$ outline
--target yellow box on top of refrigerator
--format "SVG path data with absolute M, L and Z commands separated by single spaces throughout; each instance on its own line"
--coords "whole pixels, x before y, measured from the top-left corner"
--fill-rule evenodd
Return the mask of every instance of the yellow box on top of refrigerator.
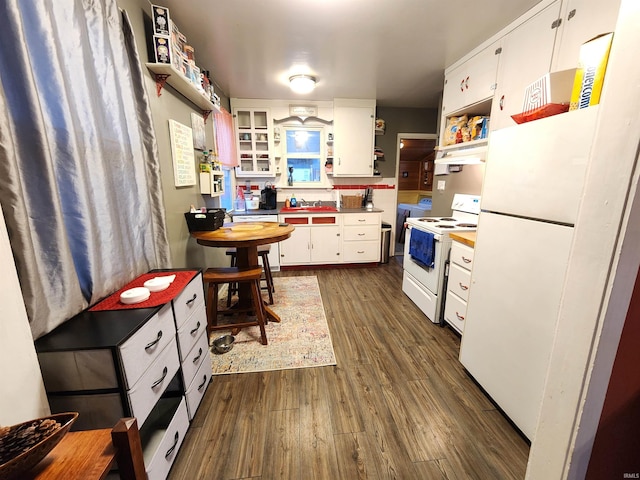
M 580 49 L 578 68 L 574 81 L 570 105 L 570 110 L 575 110 L 585 108 L 599 103 L 611 45 L 613 36 L 613 33 L 607 33 L 596 37 L 583 44 Z

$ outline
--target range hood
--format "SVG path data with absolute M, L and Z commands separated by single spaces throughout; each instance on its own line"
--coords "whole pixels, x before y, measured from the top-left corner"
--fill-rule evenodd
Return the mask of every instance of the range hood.
M 488 141 L 484 139 L 471 142 L 467 144 L 459 144 L 443 147 L 439 147 L 436 155 L 435 164 L 458 165 L 467 165 L 480 164 L 485 162 L 488 148 Z

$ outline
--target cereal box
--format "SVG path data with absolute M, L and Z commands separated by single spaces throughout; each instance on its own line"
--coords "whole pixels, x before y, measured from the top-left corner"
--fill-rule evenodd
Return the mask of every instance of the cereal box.
M 570 110 L 575 110 L 585 108 L 599 103 L 611 45 L 613 36 L 613 33 L 607 33 L 596 37 L 583 44 L 580 49 L 578 68 L 574 80 L 571 98 Z

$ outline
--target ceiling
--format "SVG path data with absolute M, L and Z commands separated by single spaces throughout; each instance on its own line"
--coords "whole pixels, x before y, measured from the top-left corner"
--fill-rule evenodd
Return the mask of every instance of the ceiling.
M 540 0 L 489 0 L 475 4 L 458 3 L 439 0 L 155 0 L 159 4 L 169 7 L 171 18 L 187 37 L 187 42 L 195 47 L 196 63 L 202 68 L 207 69 L 224 94 L 229 97 L 292 100 L 331 100 L 335 98 L 375 98 L 379 107 L 437 107 L 442 88 L 444 68 L 454 62 L 536 4 Z M 317 88 L 310 94 L 302 96 L 291 93 L 287 85 L 288 77 L 298 72 L 317 76 Z

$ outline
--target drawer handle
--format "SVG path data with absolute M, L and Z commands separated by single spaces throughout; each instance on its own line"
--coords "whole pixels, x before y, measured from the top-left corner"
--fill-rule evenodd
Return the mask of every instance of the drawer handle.
M 463 261 L 463 262 L 467 263 L 471 263 L 472 259 L 467 258 L 463 256 L 461 257 Z
M 367 234 L 363 233 L 359 233 L 356 235 L 360 236 L 364 236 Z
M 185 303 L 190 306 L 191 306 L 196 299 L 198 294 L 194 293 L 192 298 Z
M 200 321 L 198 321 L 196 327 L 190 331 L 190 334 L 193 335 L 198 331 L 201 325 Z
M 163 334 L 162 330 L 160 330 L 159 332 L 158 330 L 157 338 L 153 341 L 149 343 L 145 346 L 145 350 L 148 350 L 155 346 L 160 340 L 161 339 Z
M 468 290 L 469 287 L 465 285 L 460 282 L 459 281 L 459 285 L 461 289 L 465 291 Z
M 203 352 L 202 348 L 200 348 L 199 351 L 198 355 L 195 358 L 194 356 L 193 362 L 194 364 L 198 362 L 201 357 Z
M 366 222 L 366 219 L 358 219 L 358 222 Z
M 163 373 L 160 379 L 156 380 L 151 386 L 152 389 L 156 387 L 161 384 L 164 380 L 168 373 L 168 368 L 165 366 L 163 369 Z
M 204 386 L 206 385 L 207 381 L 207 374 L 203 375 L 203 382 L 198 386 L 198 390 L 201 391 Z
M 460 315 L 457 311 L 455 312 L 457 317 L 460 321 L 464 321 L 465 319 L 466 318 L 462 315 Z
M 174 441 L 173 445 L 169 448 L 165 454 L 165 459 L 169 457 L 172 454 L 176 447 L 179 439 L 179 432 L 176 432 L 174 437 Z
M 363 251 L 357 251 L 358 254 L 362 254 L 366 252 Z

